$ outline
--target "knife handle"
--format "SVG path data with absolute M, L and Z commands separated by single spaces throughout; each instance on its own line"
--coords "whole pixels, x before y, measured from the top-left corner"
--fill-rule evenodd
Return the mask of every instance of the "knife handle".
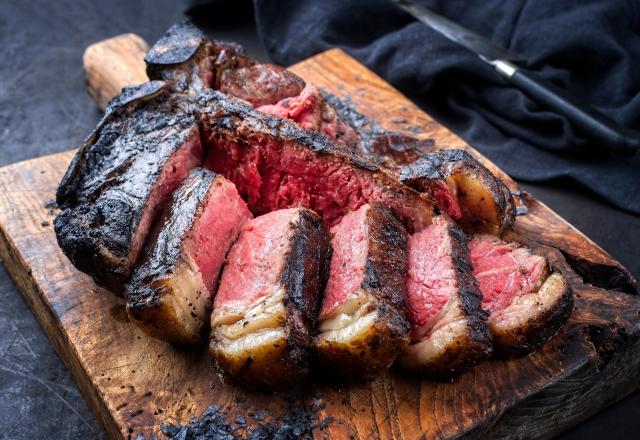
M 574 126 L 585 134 L 590 139 L 600 143 L 612 150 L 625 155 L 632 155 L 638 152 L 640 148 L 640 135 L 636 131 L 619 124 L 587 105 L 578 102 L 564 91 L 533 73 L 520 68 L 504 60 L 499 60 L 493 63 L 495 70 L 510 83 L 521 90 L 534 100 L 548 108 L 566 117 Z

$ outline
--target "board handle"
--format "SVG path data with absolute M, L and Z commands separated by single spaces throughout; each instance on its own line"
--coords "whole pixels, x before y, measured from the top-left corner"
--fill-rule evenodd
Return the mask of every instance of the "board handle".
M 140 36 L 131 33 L 116 36 L 93 44 L 86 48 L 83 57 L 83 62 L 88 92 L 101 109 L 104 109 L 109 101 L 120 93 L 123 87 L 143 83 L 148 80 L 144 58 L 149 49 L 147 44 Z

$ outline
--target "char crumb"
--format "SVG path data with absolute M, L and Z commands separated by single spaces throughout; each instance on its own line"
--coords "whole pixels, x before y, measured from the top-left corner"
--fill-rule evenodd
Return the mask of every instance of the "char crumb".
M 232 440 L 240 439 L 255 440 L 280 439 L 284 440 L 305 439 L 312 439 L 314 430 L 318 429 L 323 430 L 335 420 L 331 417 L 327 417 L 321 420 L 313 404 L 309 410 L 305 409 L 303 397 L 299 393 L 286 396 L 289 403 L 288 411 L 279 417 L 273 417 L 271 409 L 254 411 L 251 416 L 254 422 L 248 422 L 245 416 L 241 415 L 236 417 L 233 421 L 227 421 L 227 414 L 219 403 L 212 405 L 198 418 L 194 418 L 186 425 L 161 424 L 160 428 L 163 434 L 169 439 L 192 440 L 205 440 L 209 439 Z M 237 400 L 240 395 L 236 395 Z
M 58 208 L 57 204 L 55 200 L 56 199 L 48 199 L 50 200 L 46 200 L 43 204 L 43 207 L 46 209 L 54 209 Z
M 46 227 L 50 225 L 50 222 L 45 220 L 40 223 L 40 224 L 42 227 Z

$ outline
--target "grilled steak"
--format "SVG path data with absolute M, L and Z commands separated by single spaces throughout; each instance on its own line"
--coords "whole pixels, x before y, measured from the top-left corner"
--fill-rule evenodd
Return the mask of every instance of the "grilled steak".
M 480 308 L 481 294 L 471 273 L 471 267 L 465 234 L 445 215 L 436 217 L 430 227 L 409 237 L 409 264 L 407 284 L 407 315 L 412 325 L 411 345 L 397 360 L 401 366 L 435 378 L 449 378 L 490 355 L 492 350 L 491 336 L 486 324 L 487 313 Z
M 314 323 L 318 308 L 319 291 L 324 285 L 330 252 L 329 237 L 318 215 L 304 208 L 292 208 L 273 212 L 246 222 L 239 237 L 230 251 L 215 301 L 211 321 L 212 328 L 210 350 L 220 371 L 245 385 L 276 387 L 290 384 L 305 376 L 309 370 L 308 355 Z
M 403 182 L 417 190 L 431 194 L 440 208 L 454 219 L 466 230 L 499 234 L 511 227 L 515 219 L 515 209 L 513 199 L 509 190 L 504 183 L 465 151 L 452 149 L 438 151 L 424 156 L 401 170 L 401 178 Z
M 185 21 L 171 27 L 167 32 L 149 51 L 145 58 L 148 77 L 152 80 L 170 81 L 176 90 L 191 90 L 197 92 L 210 88 L 219 89 L 221 82 L 221 77 L 226 70 L 251 66 L 256 63 L 246 56 L 242 47 L 234 43 L 209 40 L 199 29 L 189 22 Z
M 490 235 L 477 235 L 471 240 L 469 245 L 473 267 L 473 273 L 483 294 L 482 307 L 490 313 L 488 324 L 493 335 L 496 352 L 507 355 L 526 354 L 553 336 L 569 317 L 573 306 L 572 292 L 568 283 L 560 272 L 551 272 L 548 261 L 544 257 L 532 254 L 529 250 L 514 243 L 508 243 Z
M 200 97 L 201 115 L 208 152 L 205 164 L 207 168 L 224 175 L 234 183 L 254 214 L 262 214 L 278 209 L 296 206 L 302 206 L 312 209 L 322 216 L 327 226 L 333 226 L 347 213 L 367 203 L 377 201 L 385 204 L 405 223 L 409 230 L 420 230 L 430 223 L 433 207 L 429 198 L 401 184 L 391 175 L 373 164 L 338 150 L 322 135 L 301 129 L 297 124 L 256 111 L 239 101 L 231 100 L 218 92 L 210 91 Z
M 128 313 L 132 320 L 150 335 L 166 340 L 181 343 L 199 343 L 202 339 L 204 329 L 208 328 L 211 310 L 212 297 L 215 293 L 219 276 L 228 250 L 237 237 L 243 223 L 252 217 L 245 204 L 238 194 L 233 184 L 221 176 L 200 168 L 193 170 L 172 196 L 171 201 L 148 244 L 143 260 L 134 272 L 126 291 Z
M 202 154 L 199 133 L 194 116 L 184 108 L 185 103 L 177 96 L 170 94 L 162 82 L 150 82 L 126 91 L 110 104 L 104 117 L 77 153 L 58 188 L 57 203 L 62 209 L 54 223 L 59 245 L 76 267 L 92 276 L 98 283 L 120 292 L 129 275 L 154 220 L 161 211 L 163 202 L 187 175 L 191 169 L 201 164 Z
M 224 70 L 221 75 L 219 90 L 224 93 L 244 100 L 257 107 L 270 104 L 274 104 L 281 100 L 299 95 L 305 87 L 305 82 L 295 74 L 279 66 L 271 64 L 258 64 L 253 66 Z
M 319 318 L 319 333 L 315 339 L 316 352 L 323 365 L 337 375 L 350 378 L 367 379 L 390 366 L 396 357 L 408 345 L 410 327 L 404 315 L 404 306 L 407 263 L 406 230 L 389 209 L 378 203 L 366 204 L 345 216 L 332 230 L 332 255 L 329 278 Z

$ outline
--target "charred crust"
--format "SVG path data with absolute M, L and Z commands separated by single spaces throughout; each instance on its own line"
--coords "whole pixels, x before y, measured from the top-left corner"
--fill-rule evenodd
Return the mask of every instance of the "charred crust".
M 369 236 L 369 251 L 367 257 L 364 278 L 362 287 L 381 301 L 387 302 L 400 310 L 404 308 L 406 293 L 407 259 L 407 231 L 400 221 L 393 214 L 390 209 L 380 203 L 373 202 L 368 210 L 366 216 L 367 227 Z
M 464 214 L 458 221 L 465 230 L 474 231 L 485 231 L 500 234 L 511 227 L 515 221 L 516 209 L 511 192 L 502 180 L 494 175 L 467 152 L 459 149 L 446 149 L 427 154 L 411 164 L 404 167 L 400 172 L 400 181 L 420 192 L 432 193 L 435 185 L 448 179 L 455 179 L 455 175 L 461 175 L 481 183 L 496 207 L 487 207 L 494 214 L 494 218 L 482 218 L 476 213 L 470 212 L 464 213 L 465 208 L 470 209 L 474 208 L 471 201 L 466 200 L 466 194 L 464 185 L 457 185 L 458 196 Z
M 291 321 L 289 327 L 297 330 L 300 335 L 300 339 L 305 341 L 305 346 L 309 346 L 309 329 L 313 329 L 318 312 L 320 292 L 324 290 L 328 271 L 327 263 L 331 252 L 330 237 L 322 222 L 321 218 L 313 211 L 302 208 L 296 221 L 295 232 L 291 239 L 291 248 L 287 257 L 282 278 L 286 289 L 285 304 L 287 315 Z

